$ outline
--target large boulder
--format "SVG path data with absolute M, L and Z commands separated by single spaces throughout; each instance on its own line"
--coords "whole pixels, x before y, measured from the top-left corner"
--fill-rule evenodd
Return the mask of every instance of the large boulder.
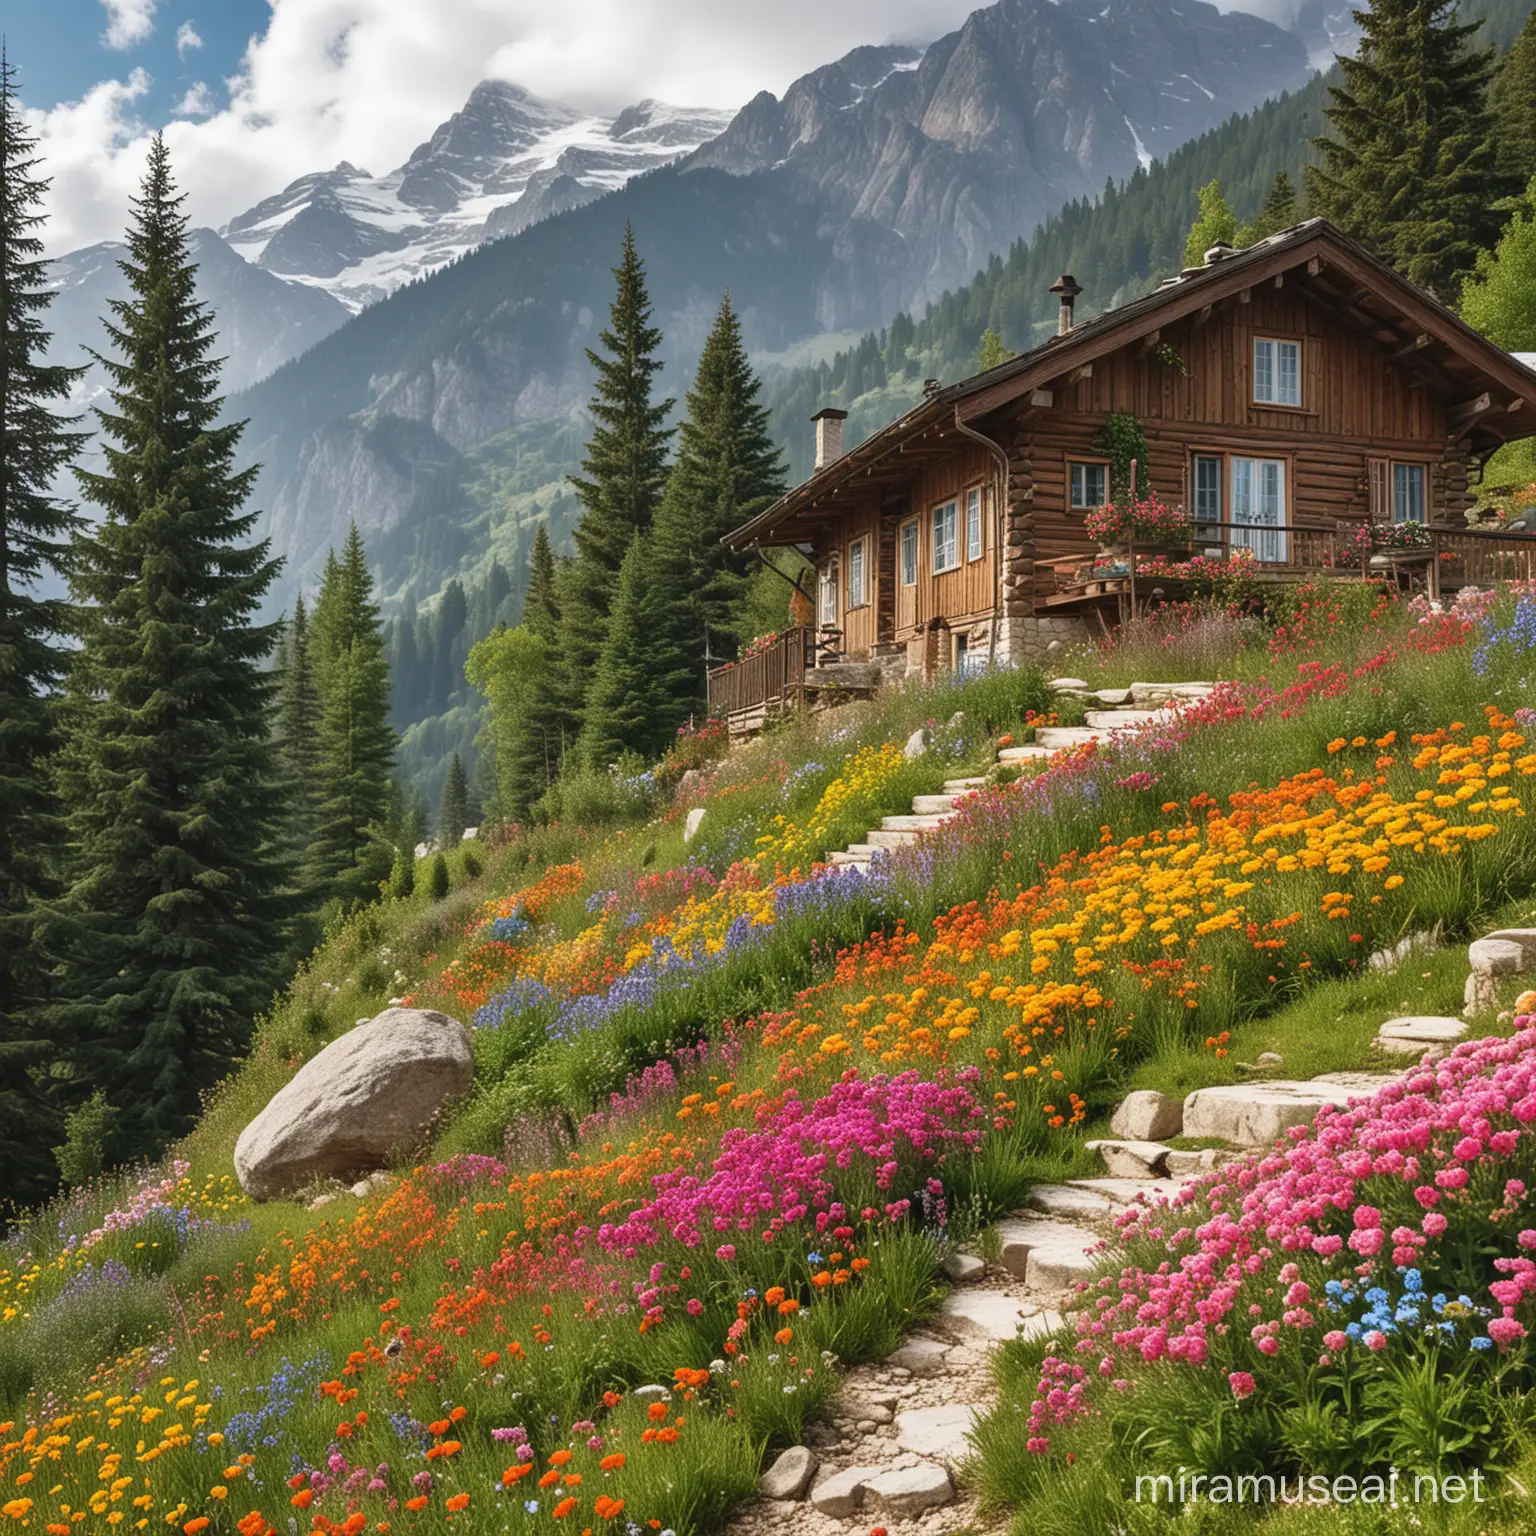
M 383 1165 L 391 1154 L 417 1145 L 444 1103 L 468 1090 L 473 1076 L 473 1058 L 468 1030 L 455 1018 L 429 1010 L 390 1008 L 332 1042 L 302 1067 L 242 1132 L 234 1151 L 235 1170 L 245 1191 L 258 1201 L 279 1196 L 319 1178 L 350 1179 Z

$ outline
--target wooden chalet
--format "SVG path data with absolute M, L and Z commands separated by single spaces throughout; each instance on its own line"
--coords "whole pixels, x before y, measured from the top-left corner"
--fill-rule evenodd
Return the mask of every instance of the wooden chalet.
M 1536 575 L 1536 535 L 1483 530 L 1469 525 L 1469 477 L 1501 443 L 1536 434 L 1536 374 L 1465 325 L 1457 316 L 1322 220 L 1311 220 L 1240 251 L 1223 246 L 1142 298 L 1079 325 L 1072 322 L 1078 284 L 1064 276 L 1051 289 L 1060 299 L 1059 334 L 1031 351 L 949 387 L 929 386 L 919 404 L 845 454 L 841 445 L 843 411 L 818 412 L 816 471 L 726 540 L 733 549 L 796 545 L 814 567 L 814 619 L 753 658 L 711 674 L 711 709 L 742 726 L 844 680 L 859 689 L 882 677 L 1041 656 L 1053 640 L 1075 641 L 1137 602 L 1138 554 L 1103 568 L 1082 519 L 1110 496 L 1110 460 L 1095 445 L 1110 412 L 1137 417 L 1149 452 L 1137 469 L 1140 491 L 1187 509 L 1195 534 L 1184 557 L 1245 555 L 1262 576 L 1351 575 L 1345 554 L 1362 524 L 1422 523 L 1429 548 L 1401 561 L 1434 588 Z M 1179 596 L 1178 579 L 1144 574 L 1139 598 Z

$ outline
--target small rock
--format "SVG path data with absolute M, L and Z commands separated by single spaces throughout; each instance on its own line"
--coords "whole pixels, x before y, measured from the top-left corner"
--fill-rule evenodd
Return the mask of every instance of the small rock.
M 1273 1051 L 1260 1052 L 1255 1059 L 1255 1066 L 1262 1067 L 1278 1066 L 1283 1064 L 1283 1058 L 1280 1053 Z
M 1498 930 L 1486 936 L 1481 942 L 1494 942 L 1514 944 L 1521 949 L 1523 957 L 1522 969 L 1536 969 L 1536 928 L 1514 928 Z
M 872 1422 L 875 1426 L 892 1423 L 894 1416 L 892 1407 L 876 1402 L 868 1402 L 861 1405 L 861 1411 L 867 1420 Z
M 903 1368 L 893 1368 L 889 1374 L 889 1379 L 895 1382 L 899 1382 L 904 1383 L 909 1381 L 913 1373 L 909 1369 Z
M 1088 690 L 1088 684 L 1086 680 L 1072 677 L 1059 677 L 1049 681 L 1047 685 L 1051 691 L 1058 692 Z
M 893 1410 L 900 1397 L 896 1392 L 872 1392 L 868 1399 L 871 1404 L 889 1411 Z
M 695 807 L 688 812 L 684 826 L 684 837 L 685 845 L 691 843 L 697 835 L 707 816 L 707 810 L 703 807 Z
M 977 1256 L 959 1252 L 951 1252 L 944 1260 L 942 1266 L 943 1271 L 948 1278 L 957 1283 L 965 1283 L 977 1280 L 985 1273 L 985 1263 Z
M 319 1210 L 335 1202 L 339 1197 L 334 1191 L 328 1191 L 318 1195 L 308 1204 L 307 1209 L 311 1211 Z
M 1426 1044 L 1453 1044 L 1467 1034 L 1469 1026 L 1464 1020 L 1445 1016 L 1407 1016 L 1390 1020 L 1382 1024 L 1378 1032 L 1379 1039 L 1398 1040 Z
M 942 1370 L 949 1347 L 937 1341 L 919 1336 L 910 1338 L 886 1359 L 893 1378 L 904 1379 L 909 1375 L 929 1376 Z
M 353 1184 L 350 1188 L 350 1193 L 359 1198 L 366 1198 L 372 1191 L 372 1187 L 369 1181 L 365 1179 Z
M 631 1395 L 636 1398 L 654 1396 L 667 1401 L 670 1397 L 670 1389 L 663 1384 L 645 1384 L 634 1389 Z
M 958 731 L 964 728 L 966 717 L 964 712 L 957 710 L 946 723 L 946 729 L 952 731 Z
M 1472 973 L 1492 976 L 1517 973 L 1525 967 L 1525 946 L 1520 942 L 1507 938 L 1486 937 L 1472 942 L 1467 949 Z
M 1434 948 L 1439 943 L 1439 930 L 1420 930 L 1406 936 L 1394 945 L 1372 953 L 1368 960 L 1368 968 L 1379 971 L 1393 970 L 1417 952 Z
M 903 749 L 903 755 L 906 760 L 911 761 L 921 757 L 927 749 L 929 742 L 930 734 L 926 728 L 919 728 L 910 735 Z
M 1090 1150 L 1096 1150 L 1104 1163 L 1107 1173 L 1113 1177 L 1138 1178 L 1156 1178 L 1163 1172 L 1170 1149 L 1161 1143 L 1154 1141 L 1118 1141 L 1104 1140 L 1088 1144 Z
M 1132 697 L 1131 690 L 1127 688 L 1104 688 L 1095 691 L 1093 696 L 1096 701 L 1109 707 L 1117 707 L 1129 703 Z
M 1236 1155 L 1218 1149 L 1186 1150 L 1170 1149 L 1165 1160 L 1166 1173 L 1171 1178 L 1190 1178 L 1216 1169 Z
M 913 1515 L 949 1504 L 954 1500 L 955 1491 L 947 1470 L 935 1464 L 921 1462 L 914 1467 L 893 1469 L 870 1479 L 864 1484 L 864 1491 L 876 1508 L 891 1516 L 899 1518 Z
M 700 769 L 692 768 L 685 771 L 679 780 L 676 792 L 677 801 L 685 804 L 697 794 L 704 781 L 704 774 Z
M 803 1498 L 819 1465 L 819 1459 L 812 1450 L 802 1445 L 789 1448 L 778 1456 L 772 1466 L 760 1479 L 759 1489 L 764 1497 L 777 1500 L 797 1500 Z
M 855 1426 L 859 1434 L 866 1437 L 873 1436 L 877 1428 L 876 1422 L 872 1420 L 859 1420 Z
M 1131 1093 L 1121 1102 L 1112 1115 L 1109 1128 L 1113 1137 L 1126 1141 L 1157 1142 L 1180 1133 L 1183 1123 L 1183 1100 L 1154 1090 L 1140 1090 Z
M 882 1469 L 870 1466 L 854 1466 L 825 1476 L 811 1487 L 810 1502 L 819 1512 L 834 1518 L 845 1518 L 855 1513 L 862 1504 L 866 1483 L 882 1474 Z

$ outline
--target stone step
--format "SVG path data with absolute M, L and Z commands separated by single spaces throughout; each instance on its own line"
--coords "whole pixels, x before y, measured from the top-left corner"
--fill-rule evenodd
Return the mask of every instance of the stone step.
M 1165 711 L 1156 709 L 1117 708 L 1104 710 L 1089 710 L 1086 714 L 1086 725 L 1089 729 L 1110 731 L 1135 727 L 1169 718 Z
M 856 871 L 863 875 L 869 872 L 871 865 L 869 859 L 850 859 L 842 862 L 833 862 L 831 866 L 834 872 L 843 872 Z
M 896 1442 L 900 1450 L 913 1452 L 951 1464 L 964 1460 L 973 1450 L 968 1436 L 987 1410 L 976 1404 L 947 1403 L 941 1405 L 904 1411 L 895 1415 Z
M 969 1288 L 952 1290 L 941 1305 L 938 1321 L 944 1329 L 963 1339 L 993 1343 L 1008 1342 L 1019 1336 L 1030 1338 L 1055 1331 L 1062 1323 L 1059 1314 L 1042 1308 L 1034 1302 L 1011 1297 L 996 1291 Z
M 901 848 L 916 843 L 920 834 L 914 830 L 888 830 L 883 828 L 870 830 L 866 835 L 865 844 L 877 850 Z
M 1184 1105 L 1183 1134 L 1192 1138 L 1215 1138 L 1240 1147 L 1257 1148 L 1270 1146 L 1290 1128 L 1309 1125 L 1320 1110 L 1326 1107 L 1344 1107 L 1350 1099 L 1368 1097 L 1396 1077 L 1359 1073 L 1339 1073 L 1305 1081 L 1277 1081 L 1219 1086 L 1198 1090 L 1188 1096 Z
M 1039 1184 L 1031 1189 L 1026 1203 L 1030 1209 L 1049 1216 L 1065 1218 L 1102 1218 L 1116 1210 L 1117 1203 L 1107 1194 L 1071 1184 Z
M 1041 1293 L 1056 1294 L 1093 1273 L 1097 1262 L 1085 1251 L 1100 1241 L 1096 1233 L 1066 1222 L 1028 1217 L 1009 1219 L 996 1224 L 995 1232 L 1001 1244 L 1000 1262 L 1008 1272 L 1023 1280 L 1029 1289 Z
M 1148 1140 L 1105 1139 L 1086 1143 L 1087 1149 L 1098 1153 L 1109 1176 L 1142 1179 L 1156 1178 L 1165 1171 L 1168 1157 L 1172 1149 L 1162 1143 Z
M 869 860 L 869 852 L 851 849 L 832 852 L 828 861 L 832 866 L 841 866 L 855 864 L 867 864 Z M 862 849 L 862 845 L 857 845 Z
M 1098 740 L 1100 733 L 1084 727 L 1041 727 L 1036 730 L 1036 745 L 1055 751 L 1077 747 Z
M 941 815 L 951 810 L 964 797 L 964 793 L 944 793 L 914 796 L 912 803 L 912 812 L 917 815 Z
M 1102 1177 L 1069 1181 L 1065 1187 L 1112 1201 L 1116 1207 L 1134 1203 L 1144 1196 L 1150 1201 L 1161 1197 L 1171 1198 L 1189 1182 L 1184 1178 L 1132 1179 L 1113 1177 Z
M 925 831 L 937 828 L 950 818 L 947 814 L 935 812 L 885 816 L 882 820 L 881 829 L 888 831 Z
M 1035 744 L 1024 744 L 998 750 L 997 759 L 999 763 L 1020 765 L 1028 763 L 1043 762 L 1053 755 L 1051 748 Z
M 984 788 L 988 782 L 984 776 L 969 777 L 946 780 L 943 786 L 944 791 L 949 794 L 962 795 Z

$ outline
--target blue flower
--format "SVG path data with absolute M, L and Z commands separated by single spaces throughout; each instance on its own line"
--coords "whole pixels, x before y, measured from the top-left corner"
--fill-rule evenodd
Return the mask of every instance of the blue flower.
M 1471 1348 L 1480 1351 L 1485 1351 L 1492 1348 L 1493 1342 L 1489 1336 L 1476 1336 L 1469 1341 Z

